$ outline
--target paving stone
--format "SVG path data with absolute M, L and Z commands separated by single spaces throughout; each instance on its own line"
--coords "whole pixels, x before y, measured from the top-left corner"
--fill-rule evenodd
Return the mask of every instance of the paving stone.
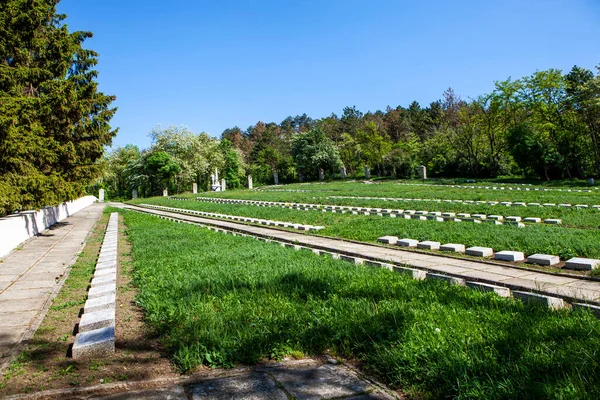
M 113 326 L 114 328 L 115 322 L 115 307 L 112 308 L 104 309 L 92 312 L 84 312 L 80 320 L 79 327 L 79 332 L 87 332 L 106 327 Z
M 463 286 L 465 285 L 465 280 L 466 279 L 453 277 L 448 275 L 432 273 L 433 272 L 427 272 L 426 274 L 426 278 L 429 279 L 439 280 L 444 281 L 452 285 L 456 285 Z
M 398 240 L 397 243 L 398 246 L 407 247 L 417 247 L 418 241 L 413 239 L 403 238 L 405 239 Z
M 590 270 L 597 269 L 600 265 L 600 260 L 596 259 L 583 258 L 579 258 L 575 257 L 577 258 L 572 258 L 566 261 L 565 268 L 569 269 L 580 270 Z
M 38 298 L 16 299 L 6 300 L 0 301 L 0 310 L 5 311 L 19 312 L 26 311 L 31 311 L 40 310 L 46 302 L 46 297 L 40 297 Z
M 461 244 L 448 243 L 441 246 L 440 247 L 440 251 L 445 251 L 463 253 L 465 252 L 465 245 Z
M 91 358 L 96 358 L 104 356 L 108 356 L 114 352 L 115 348 L 115 343 L 114 326 L 113 326 L 86 332 L 78 333 L 75 339 L 72 350 L 72 355 L 74 359 Z
M 84 306 L 84 313 L 88 313 L 102 310 L 106 309 L 115 308 L 116 297 L 115 293 L 111 293 L 111 294 L 104 296 L 93 298 L 87 300 Z
M 6 327 L 25 326 L 29 326 L 38 313 L 38 310 L 32 310 L 30 311 L 22 311 L 4 312 L 0 312 L 0 327 Z
M 344 399 L 345 400 L 395 400 L 396 398 L 382 391 L 376 390 L 374 392 L 362 395 L 349 397 Z
M 524 254 L 523 252 L 513 251 L 508 251 L 504 250 L 506 251 L 501 251 L 496 253 L 495 252 L 494 259 L 498 260 L 515 262 L 513 261 L 523 261 L 524 259 Z
M 316 400 L 347 397 L 353 395 L 358 395 L 370 391 L 373 387 L 366 382 L 361 380 L 339 367 L 326 364 L 318 367 L 312 366 L 306 366 L 295 368 L 274 368 L 271 373 L 277 381 L 281 383 L 290 394 L 297 400 Z
M 384 236 L 379 238 L 378 237 L 378 242 L 380 242 L 393 245 L 397 243 L 398 239 L 398 237 L 394 236 Z
M 417 243 L 417 248 L 423 249 L 434 250 L 439 250 L 440 248 L 440 242 L 430 241 L 425 241 Z
M 280 389 L 276 383 L 264 374 L 256 373 L 252 374 L 206 381 L 201 383 L 190 385 L 188 389 L 192 399 L 221 400 L 287 400 L 286 394 Z
M 553 309 L 558 309 L 565 308 L 566 304 L 563 299 L 555 297 L 548 296 L 535 293 L 518 291 L 513 291 L 512 293 L 515 298 L 520 300 L 526 303 L 535 304 L 541 305 Z
M 550 255 L 542 254 L 533 254 L 535 255 L 528 256 L 526 261 L 527 263 L 543 265 L 554 265 L 559 264 L 560 260 L 559 256 Z
M 480 257 L 491 257 L 493 254 L 493 249 L 484 247 L 474 246 L 475 247 L 470 247 L 465 250 L 465 253 L 468 255 Z
M 478 290 L 489 292 L 494 292 L 502 297 L 510 297 L 511 293 L 510 289 L 505 287 L 494 285 L 479 282 L 467 281 L 466 286 L 473 289 Z

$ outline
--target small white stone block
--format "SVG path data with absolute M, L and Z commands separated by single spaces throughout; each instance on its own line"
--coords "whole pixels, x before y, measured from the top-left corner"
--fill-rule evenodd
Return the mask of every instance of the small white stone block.
M 560 262 L 560 258 L 558 256 L 542 254 L 533 254 L 535 255 L 528 256 L 526 262 L 529 263 L 541 265 L 555 265 L 559 263 Z
M 458 278 L 442 274 L 430 273 L 432 272 L 427 272 L 426 275 L 427 279 L 430 279 L 441 280 L 453 285 L 465 286 L 465 279 L 461 278 Z
M 417 248 L 431 250 L 439 250 L 440 248 L 440 242 L 430 241 L 425 241 L 417 243 Z
M 507 221 L 512 222 L 519 222 L 523 219 L 519 216 L 508 216 L 504 219 Z
M 484 214 L 472 214 L 472 217 L 478 219 L 485 219 L 488 217 Z
M 571 207 L 571 204 L 565 203 L 557 205 L 560 207 L 568 208 Z
M 454 217 L 457 215 L 453 212 L 445 212 L 441 214 L 443 215 L 441 216 L 448 217 Z
M 566 304 L 562 298 L 558 298 L 539 294 L 535 293 L 518 291 L 513 291 L 513 297 L 520 300 L 524 302 L 524 303 L 537 304 L 554 309 L 561 309 L 566 307 Z
M 105 309 L 96 311 L 83 314 L 80 320 L 79 327 L 79 332 L 86 332 L 115 325 L 115 308 L 109 308 Z
M 397 243 L 398 246 L 407 247 L 417 247 L 418 241 L 413 239 L 403 238 L 405 239 L 398 240 Z
M 535 203 L 536 202 L 532 203 L 528 203 L 526 204 L 530 207 L 541 207 L 541 204 L 539 203 Z
M 582 204 L 576 204 L 575 207 L 577 209 L 587 209 L 588 207 L 588 205 Z
M 91 282 L 91 286 L 94 287 L 101 286 L 109 283 L 116 282 L 116 273 L 112 273 L 112 274 L 103 275 L 98 277 L 94 277 Z
M 493 255 L 493 249 L 484 247 L 475 246 L 466 249 L 465 252 L 468 255 L 480 257 L 489 257 Z
M 398 237 L 394 236 L 385 236 L 378 238 L 378 242 L 394 245 L 397 243 L 398 239 Z
M 511 206 L 512 204 L 512 202 L 500 202 L 501 205 L 507 206 Z
M 104 285 L 93 287 L 89 289 L 88 294 L 88 299 L 90 299 L 104 296 L 116 293 L 116 282 L 112 282 L 112 283 Z
M 395 272 L 406 274 L 413 278 L 414 279 L 418 280 L 422 280 L 426 279 L 427 274 L 426 271 L 404 267 L 397 266 L 393 266 Z
M 489 214 L 488 219 L 493 220 L 500 221 L 504 220 L 504 217 L 500 215 L 490 215 Z
M 561 219 L 545 219 L 544 222 L 546 224 L 555 224 L 555 225 L 563 223 Z
M 526 207 L 527 205 L 526 203 L 522 202 L 515 202 L 511 205 L 513 206 L 517 206 Z
M 516 261 L 523 261 L 524 259 L 524 254 L 523 252 L 513 251 L 502 251 L 495 253 L 494 257 L 496 260 L 509 261 L 513 262 Z
M 539 223 L 541 222 L 541 218 L 535 217 L 528 217 L 523 219 L 523 222 L 534 223 Z
M 465 245 L 461 244 L 448 243 L 441 246 L 440 247 L 440 251 L 445 251 L 463 253 L 465 252 Z
M 467 213 L 459 213 L 455 215 L 459 218 L 469 218 L 471 215 Z
M 96 358 L 112 354 L 115 350 L 115 343 L 114 326 L 113 326 L 77 334 L 72 350 L 72 355 L 74 359 L 91 358 Z
M 108 295 L 90 299 L 87 300 L 84 307 L 84 314 L 111 308 L 114 308 L 115 306 L 116 297 L 114 293 Z
M 544 207 L 554 207 L 557 205 L 554 203 L 545 203 L 541 205 Z
M 511 295 L 510 289 L 505 287 L 499 286 L 478 282 L 467 281 L 466 286 L 472 289 L 479 290 L 487 292 L 494 292 L 498 295 L 502 297 L 510 297 Z
M 572 258 L 566 261 L 565 268 L 569 269 L 580 270 L 590 270 L 597 269 L 600 265 L 600 260 L 596 259 L 582 258 Z

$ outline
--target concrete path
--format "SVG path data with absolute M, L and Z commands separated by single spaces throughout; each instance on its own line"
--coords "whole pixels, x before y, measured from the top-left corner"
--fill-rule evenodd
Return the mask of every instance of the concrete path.
M 402 398 L 382 385 L 331 359 L 331 363 L 309 359 L 230 370 L 210 371 L 208 376 L 194 376 L 173 381 L 164 381 L 128 382 L 102 385 L 93 387 L 56 390 L 8 397 L 7 400 L 20 399 L 55 399 L 59 398 L 83 400 L 99 399 L 108 400 L 187 400 L 191 399 L 204 400 L 318 400 L 322 399 L 351 400 L 393 400 Z
M 496 263 L 489 263 L 396 249 L 329 238 L 314 236 L 286 231 L 200 217 L 190 215 L 120 204 L 114 204 L 117 206 L 185 220 L 234 230 L 253 235 L 271 238 L 332 252 L 368 259 L 407 265 L 416 268 L 445 274 L 470 280 L 503 286 L 515 290 L 528 291 L 551 296 L 557 296 L 571 302 L 583 302 L 600 304 L 600 281 L 581 278 L 540 272 L 507 266 Z
M 51 302 L 62 286 L 68 268 L 74 263 L 94 225 L 101 215 L 105 204 L 96 203 L 76 213 L 30 240 L 17 250 L 5 257 L 0 264 L 0 373 L 7 366 L 13 356 L 18 353 L 24 343 L 31 338 L 44 317 Z

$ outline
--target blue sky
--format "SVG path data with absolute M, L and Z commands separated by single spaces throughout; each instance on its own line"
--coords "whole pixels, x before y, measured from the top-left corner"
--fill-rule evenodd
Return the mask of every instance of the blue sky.
M 591 69 L 600 63 L 600 0 L 400 1 L 309 0 L 247 1 L 219 0 L 103 0 L 99 1 L 63 0 L 57 10 L 66 14 L 70 30 L 89 30 L 95 34 L 84 46 L 99 52 L 100 90 L 116 96 L 119 109 L 111 124 L 120 130 L 112 146 L 122 146 L 129 143 L 149 147 L 148 133 L 157 125 L 186 125 L 195 132 L 204 131 L 218 137 L 225 128 L 238 126 L 244 129 L 258 121 L 281 122 L 286 116 L 306 113 L 315 119 L 335 112 L 340 116 L 344 107 L 355 105 L 363 112 L 408 104 L 415 99 L 424 106 L 440 98 L 444 90 L 451 86 L 464 99 L 491 91 L 494 81 L 521 77 L 542 69 L 557 68 L 567 72 L 574 64 Z

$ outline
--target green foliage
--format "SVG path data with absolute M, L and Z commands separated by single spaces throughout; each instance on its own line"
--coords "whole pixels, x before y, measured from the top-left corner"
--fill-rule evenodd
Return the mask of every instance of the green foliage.
M 103 155 L 104 146 L 109 145 L 116 132 L 108 125 L 116 110 L 110 103 L 116 98 L 98 92 L 97 73 L 94 69 L 98 54 L 82 47 L 83 42 L 92 36 L 91 32 L 69 32 L 64 22 L 66 16 L 55 13 L 58 0 L 6 0 L 0 7 L 0 121 L 0 214 L 19 209 L 39 208 L 75 198 L 101 173 L 101 165 L 95 162 Z
M 185 224 L 177 224 L 146 215 L 124 211 L 135 259 L 135 280 L 140 289 L 139 304 L 144 308 L 147 321 L 155 327 L 168 353 L 181 370 L 188 371 L 200 365 L 229 367 L 237 363 L 255 363 L 265 358 L 278 359 L 289 354 L 321 355 L 327 350 L 335 355 L 360 360 L 363 367 L 387 383 L 420 398 L 596 398 L 600 396 L 600 371 L 596 354 L 600 351 L 600 321 L 588 313 L 554 312 L 545 308 L 528 306 L 513 300 L 436 281 L 417 281 L 393 271 L 357 266 L 347 262 L 314 255 L 309 251 L 295 251 L 248 238 L 228 236 Z
M 315 179 L 318 175 L 319 169 L 335 174 L 342 164 L 338 150 L 334 144 L 325 134 L 322 130 L 316 128 L 307 132 L 298 134 L 294 137 L 292 145 L 292 155 L 296 164 L 297 170 L 302 172 L 305 177 Z

